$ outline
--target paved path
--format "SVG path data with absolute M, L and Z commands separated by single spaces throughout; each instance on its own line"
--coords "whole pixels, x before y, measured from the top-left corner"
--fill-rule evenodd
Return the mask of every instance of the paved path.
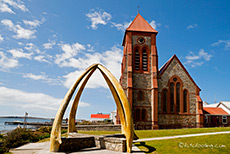
M 216 132 L 206 133 L 192 134 L 182 135 L 174 136 L 170 136 L 162 137 L 148 138 L 135 140 L 132 142 L 142 142 L 155 140 L 159 140 L 172 139 L 178 138 L 189 137 L 201 136 L 206 135 L 211 135 L 222 134 L 226 134 L 230 133 L 230 131 L 226 131 L 222 132 Z
M 30 143 L 14 149 L 11 149 L 10 152 L 12 152 L 14 154 L 69 154 L 69 153 L 65 152 L 49 152 L 50 144 L 50 142 L 43 142 L 41 143 Z M 89 148 L 83 149 L 77 152 L 70 152 L 70 153 L 71 154 L 122 154 L 122 152 L 108 151 L 110 150 L 103 149 L 99 149 L 95 147 L 93 148 Z M 133 146 L 132 149 L 132 153 L 144 154 L 144 152 L 143 152 L 135 146 Z

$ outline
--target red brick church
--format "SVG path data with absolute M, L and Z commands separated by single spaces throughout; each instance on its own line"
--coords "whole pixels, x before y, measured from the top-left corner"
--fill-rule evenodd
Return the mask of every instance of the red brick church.
M 194 81 L 176 55 L 173 55 L 159 70 L 158 63 L 158 55 L 156 43 L 156 37 L 158 32 L 150 26 L 150 24 L 138 13 L 134 20 L 126 30 L 123 41 L 123 57 L 121 67 L 121 73 L 120 82 L 123 88 L 126 93 L 132 108 L 133 117 L 134 119 L 135 129 L 148 129 L 171 128 L 196 127 L 203 127 L 203 107 L 201 98 L 199 93 L 201 90 Z M 117 123 L 119 123 L 119 116 L 117 119 Z

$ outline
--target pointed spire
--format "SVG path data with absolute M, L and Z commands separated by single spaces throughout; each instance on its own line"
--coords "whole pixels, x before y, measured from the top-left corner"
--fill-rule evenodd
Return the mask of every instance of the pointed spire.
M 140 11 L 139 12 L 140 6 L 137 6 L 138 10 L 138 15 Z
M 132 31 L 145 32 L 149 32 L 158 33 L 158 31 L 157 31 L 151 27 L 151 25 L 140 15 L 139 10 L 138 8 L 138 13 L 134 20 L 133 21 L 130 25 L 126 30 L 127 31 Z

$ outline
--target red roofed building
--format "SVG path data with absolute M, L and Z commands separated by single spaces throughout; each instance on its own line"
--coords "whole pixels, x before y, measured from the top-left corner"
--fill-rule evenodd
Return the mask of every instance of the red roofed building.
M 205 120 L 204 125 L 206 127 L 211 127 L 230 126 L 230 115 L 225 111 L 221 108 L 217 107 L 205 107 L 203 108 L 204 114 L 204 118 L 205 116 L 204 122 Z
M 99 113 L 95 114 L 91 114 L 91 118 L 104 119 L 109 119 L 110 118 L 110 114 L 106 114 Z

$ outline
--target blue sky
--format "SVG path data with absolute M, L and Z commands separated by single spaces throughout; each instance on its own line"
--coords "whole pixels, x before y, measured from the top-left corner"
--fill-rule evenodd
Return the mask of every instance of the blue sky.
M 93 63 L 103 63 L 119 80 L 120 72 L 120 65 L 122 57 L 122 42 L 124 31 L 137 14 L 137 6 L 140 6 L 140 14 L 159 32 L 157 36 L 157 46 L 159 57 L 159 67 L 163 65 L 173 54 L 177 55 L 197 84 L 202 89 L 201 96 L 203 100 L 212 103 L 222 101 L 230 101 L 229 90 L 230 85 L 229 81 L 230 37 L 230 2 L 226 0 L 220 1 L 211 0 L 207 1 L 196 0 L 192 1 L 149 0 L 143 1 L 132 0 L 126 1 L 119 0 L 113 1 L 105 0 L 95 1 L 91 0 L 78 1 L 70 0 L 66 1 L 62 0 L 41 0 L 37 1 L 27 0 L 0 0 L 0 115 L 22 115 L 27 112 L 32 116 L 54 117 L 64 96 L 71 85 L 84 70 Z M 81 98 L 80 107 L 77 114 L 78 118 L 84 118 L 89 119 L 91 113 L 101 112 L 106 113 L 113 111 L 116 107 L 109 90 L 102 77 L 99 73 L 95 73 L 90 80 Z

